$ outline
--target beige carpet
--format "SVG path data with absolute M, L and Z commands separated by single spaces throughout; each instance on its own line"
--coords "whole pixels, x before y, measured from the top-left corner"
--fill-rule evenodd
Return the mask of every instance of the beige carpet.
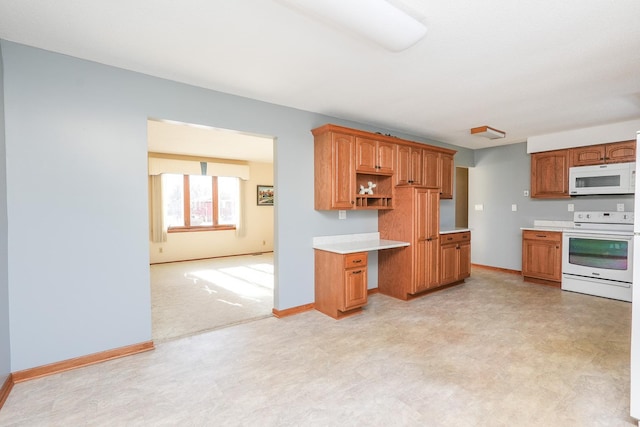
M 203 260 L 151 265 L 152 332 L 153 340 L 157 342 L 186 336 L 250 320 L 271 316 L 273 305 L 273 253 L 227 257 Z

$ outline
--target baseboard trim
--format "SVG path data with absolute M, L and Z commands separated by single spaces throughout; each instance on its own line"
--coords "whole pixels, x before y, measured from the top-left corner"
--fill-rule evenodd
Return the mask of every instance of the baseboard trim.
M 472 267 L 491 270 L 496 271 L 512 274 L 521 275 L 521 271 L 502 268 L 483 265 L 477 264 L 472 264 L 471 263 Z
M 375 287 L 377 288 L 368 289 L 367 291 L 368 295 L 376 294 L 380 292 L 379 289 L 380 288 Z
M 14 384 L 13 375 L 9 374 L 4 383 L 0 389 L 0 409 L 2 408 L 10 393 L 12 389 Z
M 547 280 L 529 277 L 523 277 L 523 281 L 525 282 L 537 284 L 542 285 L 549 286 L 557 288 L 561 288 L 561 282 Z
M 273 250 L 269 251 L 255 252 L 236 254 L 228 255 L 222 255 L 209 257 L 188 259 L 171 261 L 163 261 L 150 263 L 150 265 L 157 265 L 173 263 L 185 262 L 196 261 L 209 260 L 213 260 L 222 258 L 226 258 L 244 256 L 255 256 L 269 253 L 273 253 Z
M 283 310 L 278 310 L 274 308 L 272 310 L 273 315 L 277 318 L 281 318 L 302 313 L 308 311 L 313 310 L 315 307 L 314 303 L 304 305 L 295 307 Z
M 141 343 L 132 345 L 83 356 L 20 371 L 12 373 L 12 380 L 14 384 L 63 372 L 103 362 L 148 351 L 155 349 L 153 341 L 148 341 Z

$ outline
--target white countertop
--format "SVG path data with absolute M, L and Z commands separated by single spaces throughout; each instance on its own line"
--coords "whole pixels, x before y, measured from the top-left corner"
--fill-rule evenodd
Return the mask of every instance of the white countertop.
M 409 242 L 380 239 L 378 231 L 373 233 L 366 233 L 343 235 L 313 237 L 313 248 L 315 249 L 342 254 L 373 251 L 410 246 Z
M 567 229 L 574 229 L 574 221 L 564 221 L 542 220 L 534 220 L 534 224 L 533 227 L 521 227 L 521 230 L 547 231 L 554 231 L 561 232 Z
M 441 229 L 439 233 L 440 234 L 447 234 L 463 232 L 467 232 L 472 231 L 468 228 L 460 227 L 456 227 L 452 229 Z

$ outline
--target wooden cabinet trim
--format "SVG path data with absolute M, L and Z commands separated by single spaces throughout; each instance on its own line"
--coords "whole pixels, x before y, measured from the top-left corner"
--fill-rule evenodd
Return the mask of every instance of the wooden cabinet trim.
M 429 144 L 412 141 L 392 136 L 369 132 L 332 124 L 326 124 L 317 128 L 316 128 L 311 131 L 314 136 L 327 132 L 336 132 L 374 140 L 410 146 L 418 148 L 427 148 L 431 150 L 453 155 L 458 151 L 442 147 L 434 146 Z

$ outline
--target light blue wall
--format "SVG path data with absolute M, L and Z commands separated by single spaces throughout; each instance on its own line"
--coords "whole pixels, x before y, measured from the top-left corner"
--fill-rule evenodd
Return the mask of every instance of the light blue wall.
M 348 212 L 348 220 L 338 220 L 338 213 L 313 210 L 313 138 L 309 130 L 329 122 L 376 132 L 395 132 L 173 82 L 7 42 L 1 41 L 5 70 L 8 237 L 8 276 L 12 372 L 136 343 L 151 340 L 151 327 L 148 244 L 146 119 L 150 117 L 194 123 L 276 137 L 274 164 L 274 179 L 278 197 L 275 207 L 275 249 L 276 289 L 275 308 L 282 310 L 314 302 L 312 239 L 316 236 L 377 231 L 377 212 Z M 371 256 L 370 283 L 377 283 L 377 256 Z M 463 150 L 459 158 L 469 163 L 473 155 Z M 396 132 L 396 136 L 426 142 L 422 139 Z
M 472 263 L 521 271 L 521 227 L 532 227 L 534 220 L 560 220 L 573 221 L 573 214 L 567 210 L 569 203 L 575 204 L 575 211 L 583 210 L 606 211 L 616 210 L 617 203 L 624 203 L 626 211 L 633 211 L 633 195 L 615 196 L 585 196 L 559 200 L 534 199 L 524 196 L 524 190 L 530 190 L 530 155 L 526 153 L 526 143 L 522 143 L 474 151 L 475 167 L 469 169 L 469 225 L 472 229 Z M 484 211 L 475 211 L 475 204 L 483 204 Z M 518 209 L 515 213 L 511 209 L 512 204 L 516 204 Z
M 0 46 L 0 386 L 5 382 L 11 371 L 10 352 L 9 317 L 8 282 L 7 263 L 8 265 L 7 252 L 7 235 L 8 235 L 6 186 L 7 188 L 6 171 L 5 128 L 4 113 L 4 76 L 2 56 L 2 46 Z

